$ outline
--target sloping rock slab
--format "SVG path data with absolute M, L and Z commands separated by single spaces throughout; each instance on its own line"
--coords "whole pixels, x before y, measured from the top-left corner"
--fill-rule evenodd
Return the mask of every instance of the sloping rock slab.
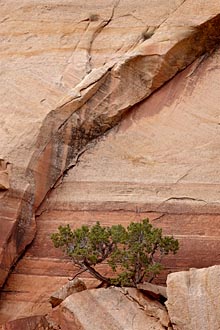
M 168 276 L 167 283 L 167 289 L 168 299 L 166 304 L 173 327 L 176 330 L 196 330 L 200 329 L 205 330 L 215 330 L 220 329 L 220 265 L 202 269 L 191 269 L 188 271 L 173 273 Z
M 106 289 L 99 289 L 89 290 L 74 294 L 65 299 L 63 303 L 52 313 L 52 317 L 62 329 L 69 330 L 98 330 L 117 330 L 121 329 L 132 330 L 136 329 L 141 330 L 160 330 L 167 329 L 169 321 L 165 308 L 157 302 L 155 304 L 153 301 L 146 299 L 137 289 L 129 289 L 125 290 L 118 288 L 110 288 Z

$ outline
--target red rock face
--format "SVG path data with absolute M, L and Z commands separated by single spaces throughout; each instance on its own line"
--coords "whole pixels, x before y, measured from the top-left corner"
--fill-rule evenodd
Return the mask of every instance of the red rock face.
M 53 248 L 49 236 L 61 224 L 69 224 L 74 228 L 86 224 L 94 224 L 98 219 L 104 226 L 119 223 L 126 225 L 130 222 L 148 217 L 155 226 L 162 227 L 165 234 L 171 234 L 180 240 L 180 250 L 177 255 L 164 258 L 165 269 L 157 279 L 157 283 L 164 283 L 168 273 L 194 267 L 206 267 L 220 262 L 219 255 L 219 237 L 220 219 L 218 203 L 219 198 L 217 169 L 219 161 L 218 148 L 218 113 L 219 93 L 217 92 L 218 74 L 215 68 L 219 60 L 220 52 L 216 51 L 211 57 L 206 59 L 197 67 L 198 61 L 176 77 L 147 100 L 134 109 L 117 127 L 82 154 L 77 164 L 51 193 L 48 199 L 42 204 L 37 217 L 37 234 L 34 241 L 12 273 L 2 293 L 1 317 L 6 320 L 11 314 L 19 316 L 43 313 L 51 309 L 48 301 L 50 294 L 76 272 L 70 261 L 63 256 L 62 252 Z M 210 98 L 206 98 L 209 90 L 214 106 L 209 106 Z M 99 269 L 106 274 L 108 268 L 104 265 Z M 88 275 L 83 275 L 89 280 Z
M 29 317 L 12 321 L 7 323 L 2 326 L 1 330 L 34 330 L 38 329 L 43 330 L 47 330 L 51 329 L 52 330 L 52 328 L 50 328 L 48 323 L 45 317 L 43 316 L 32 316 L 34 317 Z
M 169 1 L 169 6 L 158 0 L 157 11 L 149 0 L 144 7 L 142 1 L 118 3 L 95 1 L 85 6 L 85 11 L 71 2 L 33 5 L 31 0 L 19 0 L 17 7 L 11 2 L 2 6 L 1 19 L 4 38 L 2 45 L 3 70 L 0 85 L 2 108 L 0 164 L 0 286 L 4 283 L 11 267 L 36 235 L 34 242 L 14 269 L 2 293 L 2 320 L 11 319 L 11 315 L 24 316 L 48 310 L 47 298 L 41 300 L 46 291 L 45 297 L 63 283 L 73 272 L 72 266 L 52 247 L 49 236 L 59 224 L 70 223 L 73 227 L 99 220 L 104 224 L 126 223 L 148 216 L 154 224 L 164 228 L 165 233 L 177 235 L 182 246 L 177 257 L 166 261 L 166 271 L 196 266 L 207 266 L 218 262 L 219 179 L 219 108 L 219 51 L 211 53 L 219 39 L 220 1 L 204 2 L 196 5 L 193 1 Z M 158 88 L 197 58 L 192 65 L 156 92 Z M 16 27 L 17 17 L 22 17 L 24 25 Z M 35 24 L 30 23 L 30 16 L 34 19 Z M 120 122 L 116 128 L 104 134 Z M 37 211 L 37 235 L 35 220 Z

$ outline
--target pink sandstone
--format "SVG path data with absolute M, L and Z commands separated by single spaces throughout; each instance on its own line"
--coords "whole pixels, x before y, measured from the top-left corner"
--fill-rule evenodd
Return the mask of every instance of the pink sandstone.
M 181 73 L 147 100 L 134 109 L 121 123 L 118 127 L 100 140 L 79 158 L 78 165 L 69 171 L 62 184 L 55 188 L 41 208 L 37 219 L 38 229 L 37 235 L 32 245 L 17 265 L 5 287 L 2 294 L 1 317 L 6 320 L 12 315 L 25 316 L 33 313 L 40 314 L 44 311 L 49 311 L 48 299 L 51 293 L 76 272 L 70 262 L 64 258 L 62 253 L 53 248 L 49 238 L 50 233 L 56 230 L 59 225 L 70 223 L 73 228 L 84 223 L 91 224 L 98 220 L 103 224 L 110 225 L 116 223 L 126 224 L 148 216 L 154 225 L 162 227 L 165 234 L 173 234 L 180 240 L 180 252 L 174 257 L 167 258 L 165 272 L 158 278 L 159 282 L 164 283 L 167 272 L 196 267 L 206 267 L 219 262 L 219 214 L 216 170 L 219 162 L 216 146 L 220 137 L 216 133 L 218 126 L 218 106 L 219 101 L 217 64 L 219 59 L 219 50 L 202 62 L 195 72 L 197 62 Z M 210 107 L 206 92 L 208 88 L 211 99 L 216 106 Z M 37 292 L 31 283 L 38 283 Z M 105 272 L 105 266 L 101 270 Z
M 165 82 L 203 53 L 210 50 L 216 44 L 219 33 L 219 3 L 213 0 L 211 7 L 202 0 L 196 7 L 193 1 L 170 1 L 168 7 L 160 0 L 156 10 L 148 0 L 144 7 L 142 1 L 128 4 L 120 1 L 113 2 L 91 1 L 82 11 L 80 6 L 67 0 L 61 4 L 57 1 L 36 5 L 32 0 L 20 0 L 15 2 L 11 1 L 1 5 L 2 42 L 1 47 L 2 69 L 1 74 L 2 78 L 0 87 L 2 110 L 4 114 L 1 127 L 1 146 L 0 157 L 11 164 L 10 190 L 1 192 L 1 223 L 5 233 L 0 237 L 1 245 L 0 263 L 1 267 L 0 283 L 3 283 L 11 266 L 35 235 L 35 211 L 50 190 L 90 140 L 102 134 L 117 123 L 128 109 L 148 96 Z M 22 19 L 22 24 L 18 24 L 18 19 Z
M 213 267 L 201 269 L 190 269 L 187 273 L 186 271 L 170 274 L 167 280 L 167 286 L 168 299 L 166 303 L 173 326 L 173 330 L 195 330 L 199 329 L 208 330 L 217 330 L 220 326 L 220 312 L 219 308 L 220 300 L 219 294 L 220 288 L 220 284 L 219 280 L 220 276 L 220 266 L 213 266 Z
M 219 194 L 218 189 L 219 165 L 219 110 L 219 50 L 211 51 L 219 41 L 220 29 L 220 1 L 171 1 L 164 6 L 164 0 L 159 0 L 156 10 L 151 1 L 122 1 L 90 1 L 83 9 L 73 1 L 68 1 L 38 4 L 30 0 L 12 1 L 0 5 L 2 43 L 0 47 L 1 65 L 1 77 L 0 86 L 1 104 L 0 187 L 0 244 L 0 285 L 4 283 L 11 267 L 36 235 L 34 242 L 17 265 L 4 288 L 1 298 L 1 319 L 5 321 L 14 317 L 41 314 L 49 309 L 47 297 L 72 275 L 73 270 L 59 252 L 53 250 L 49 235 L 59 224 L 70 223 L 74 226 L 99 220 L 104 224 L 126 223 L 148 216 L 154 224 L 163 228 L 165 233 L 173 234 L 180 240 L 181 248 L 177 258 L 166 260 L 166 271 L 182 269 L 192 266 L 208 266 L 219 262 Z M 197 60 L 180 74 L 176 74 L 194 61 Z M 118 126 L 106 134 L 104 133 L 121 121 Z M 175 75 L 172 80 L 160 89 L 155 91 Z M 165 274 L 158 281 L 164 282 Z
M 126 329 L 129 330 L 137 329 L 142 330 L 162 330 L 168 329 L 169 324 L 169 320 L 166 309 L 160 303 L 152 301 L 133 288 L 128 289 L 112 288 L 107 289 L 102 289 L 88 290 L 74 294 L 65 299 L 58 308 L 51 313 L 51 317 L 61 329 L 70 330 L 90 330 L 96 329 L 103 330 L 107 329 L 112 330 Z

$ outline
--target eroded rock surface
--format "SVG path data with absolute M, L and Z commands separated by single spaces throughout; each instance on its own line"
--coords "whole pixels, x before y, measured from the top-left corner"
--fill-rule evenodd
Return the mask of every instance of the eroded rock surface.
M 9 188 L 9 165 L 5 160 L 1 159 L 0 159 L 0 191 L 3 190 L 8 190 Z
M 0 88 L 2 117 L 1 122 L 1 142 L 0 157 L 11 163 L 10 189 L 1 196 L 0 215 L 4 234 L 1 233 L 0 276 L 0 284 L 4 283 L 11 266 L 33 238 L 35 233 L 35 211 L 50 190 L 67 169 L 75 164 L 79 155 L 88 142 L 102 134 L 117 123 L 128 109 L 148 96 L 159 87 L 203 53 L 208 52 L 217 44 L 219 36 L 219 2 L 213 0 L 211 4 L 201 0 L 195 7 L 194 1 L 173 0 L 164 6 L 164 0 L 158 0 L 155 7 L 155 2 L 147 1 L 91 1 L 82 7 L 75 2 L 70 0 L 39 3 L 31 0 L 1 2 L 1 77 Z
M 209 57 L 201 59 L 178 75 L 148 99 L 137 106 L 133 110 L 117 127 L 82 154 L 76 167 L 71 169 L 42 205 L 37 218 L 38 231 L 34 242 L 17 265 L 10 277 L 2 293 L 1 308 L 1 319 L 8 320 L 12 314 L 18 317 L 51 310 L 48 301 L 52 292 L 62 285 L 77 272 L 70 261 L 64 257 L 62 252 L 55 249 L 49 237 L 51 233 L 56 231 L 59 225 L 69 224 L 74 228 L 83 224 L 94 224 L 97 220 L 104 225 L 120 223 L 126 225 L 130 222 L 148 217 L 155 226 L 162 227 L 165 234 L 173 234 L 180 240 L 180 250 L 177 255 L 164 259 L 166 269 L 157 280 L 164 284 L 167 273 L 194 267 L 207 267 L 220 262 L 219 256 L 220 240 L 219 242 L 220 228 L 218 180 L 219 162 L 218 146 L 219 142 L 219 72 L 220 51 L 218 50 Z M 106 275 L 106 268 L 104 264 L 100 270 Z
M 168 276 L 166 293 L 168 298 L 165 303 L 166 307 L 157 300 L 146 294 L 146 290 L 156 293 L 161 292 L 162 288 L 151 284 L 140 284 L 140 290 L 144 289 L 145 293 L 135 288 L 120 288 L 114 287 L 98 289 L 85 290 L 78 292 L 73 290 L 73 294 L 65 295 L 70 287 L 69 283 L 59 291 L 62 297 L 67 296 L 63 301 L 48 314 L 40 316 L 34 316 L 16 319 L 8 322 L 0 326 L 0 330 L 21 330 L 25 329 L 30 330 L 38 329 L 47 330 L 73 330 L 110 329 L 117 330 L 121 329 L 156 330 L 195 330 L 199 329 L 210 330 L 218 330 L 220 325 L 219 298 L 219 288 L 220 266 L 214 266 L 209 268 L 197 269 L 173 273 Z M 75 286 L 82 283 L 75 281 Z
M 1 330 L 55 330 L 49 324 L 44 316 L 32 316 L 34 317 L 30 317 L 14 320 L 15 321 L 10 321 L 0 327 Z
M 1 106 L 1 135 L 0 158 L 11 165 L 8 173 L 0 169 L 0 180 L 4 180 L 4 190 L 0 190 L 0 286 L 5 282 L 10 268 L 34 237 L 36 232 L 35 214 L 36 210 L 38 231 L 35 241 L 14 270 L 1 296 L 1 319 L 42 313 L 49 310 L 48 296 L 74 274 L 74 270 L 58 251 L 53 250 L 49 235 L 60 224 L 70 223 L 73 227 L 99 220 L 104 224 L 126 223 L 148 216 L 154 224 L 164 228 L 165 233 L 177 235 L 182 245 L 178 257 L 166 262 L 167 271 L 186 268 L 190 266 L 208 266 L 219 261 L 219 194 L 218 190 L 219 152 L 219 51 L 212 52 L 219 42 L 220 28 L 220 1 L 172 0 L 165 4 L 164 0 L 150 1 L 89 1 L 83 7 L 72 0 L 37 3 L 32 0 L 13 0 L 0 4 L 1 39 L 1 77 L 0 84 Z M 128 110 L 131 111 L 118 127 L 102 138 L 94 148 L 90 141 L 101 136 L 118 123 Z M 192 65 L 145 101 L 139 103 L 189 64 L 196 60 Z
M 51 314 L 52 319 L 56 321 L 57 325 L 66 330 L 73 329 L 91 330 L 96 329 L 104 330 L 106 329 L 113 330 L 124 329 L 131 330 L 135 329 L 144 330 L 157 330 L 168 329 L 169 323 L 169 319 L 165 308 L 160 303 L 152 301 L 143 295 L 135 289 L 128 289 L 111 288 L 107 289 L 89 290 L 74 294 L 65 299 L 63 303 Z
M 161 286 L 146 282 L 142 283 L 139 283 L 137 286 L 138 289 L 141 290 L 149 295 L 154 297 L 158 299 L 163 298 L 165 300 L 167 299 L 167 295 L 166 288 L 165 286 Z
M 189 271 L 174 273 L 169 275 L 167 281 L 167 288 L 168 300 L 166 303 L 171 321 L 175 330 L 195 330 L 199 329 L 210 330 L 216 330 L 220 328 L 220 312 L 219 308 L 220 302 L 220 298 L 219 294 L 220 290 L 220 266 L 215 266 L 205 269 L 191 269 Z
M 50 298 L 50 302 L 53 308 L 57 306 L 66 298 L 70 295 L 77 292 L 82 292 L 80 291 L 86 290 L 86 286 L 84 283 L 84 282 L 77 278 L 71 281 L 67 281 L 69 282 L 60 288 L 60 289 L 53 293 L 52 294 Z

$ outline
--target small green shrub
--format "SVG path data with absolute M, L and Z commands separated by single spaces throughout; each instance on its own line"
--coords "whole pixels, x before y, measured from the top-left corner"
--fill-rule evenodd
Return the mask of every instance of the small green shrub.
M 65 226 L 60 226 L 57 233 L 52 233 L 51 238 L 55 247 L 60 248 L 70 257 L 74 264 L 80 268 L 80 273 L 87 271 L 91 273 L 94 277 L 109 285 L 124 286 L 134 286 L 144 281 L 151 281 L 163 268 L 161 262 L 162 257 L 171 253 L 175 254 L 179 247 L 178 241 L 172 236 L 163 236 L 161 228 L 155 228 L 150 224 L 148 219 L 144 219 L 142 222 L 134 223 L 130 223 L 126 229 L 121 225 L 114 225 L 110 227 L 101 226 L 99 222 L 90 227 L 84 225 L 81 227 L 72 231 L 69 225 Z M 110 266 L 115 275 L 113 278 L 106 277 L 99 273 L 95 268 L 95 266 L 105 261 Z

